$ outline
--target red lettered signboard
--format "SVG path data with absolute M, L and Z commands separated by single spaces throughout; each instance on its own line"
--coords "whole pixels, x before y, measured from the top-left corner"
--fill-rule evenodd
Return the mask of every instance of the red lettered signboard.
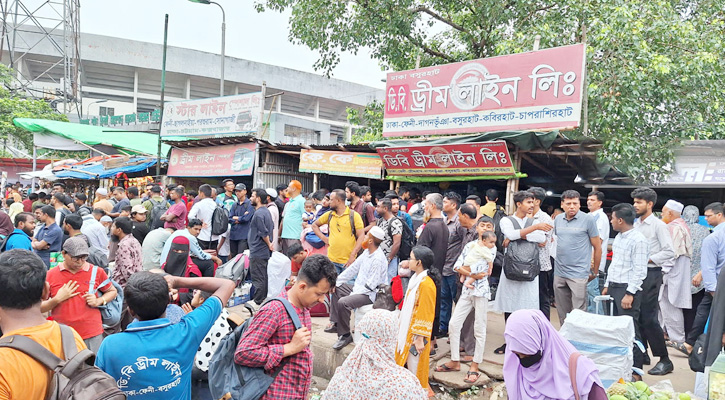
M 388 175 L 423 176 L 430 176 L 437 175 L 446 176 L 469 175 L 498 176 L 511 176 L 516 173 L 505 141 L 448 145 L 404 147 L 394 148 L 378 148 L 377 151 L 380 155 Z
M 586 51 L 584 43 L 530 52 L 391 73 L 387 77 L 383 136 L 437 135 L 512 130 L 562 129 L 578 127 L 580 122 Z

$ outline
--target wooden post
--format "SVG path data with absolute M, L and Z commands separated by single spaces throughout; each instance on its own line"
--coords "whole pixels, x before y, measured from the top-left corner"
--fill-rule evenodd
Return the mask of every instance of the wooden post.
M 519 190 L 519 177 L 514 177 L 507 180 L 505 207 L 506 212 L 510 215 L 515 212 L 516 206 L 513 197 L 514 193 Z M 515 172 L 519 172 L 521 165 L 521 157 L 520 152 L 518 148 L 515 149 L 513 160 L 513 165 L 515 169 Z
M 318 173 L 313 173 L 313 193 L 319 190 L 319 180 Z

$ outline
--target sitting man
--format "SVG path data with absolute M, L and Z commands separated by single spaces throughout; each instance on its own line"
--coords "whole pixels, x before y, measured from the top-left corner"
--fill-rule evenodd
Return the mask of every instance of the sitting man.
M 333 350 L 339 350 L 351 343 L 353 339 L 350 333 L 350 315 L 352 310 L 367 305 L 374 303 L 377 285 L 388 283 L 387 275 L 388 261 L 380 245 L 385 238 L 385 233 L 383 229 L 374 225 L 369 231 L 366 240 L 368 249 L 341 273 L 337 280 L 336 287 L 333 291 L 331 302 L 330 321 L 335 324 L 332 329 L 326 329 L 326 331 L 336 331 L 338 335 L 338 340 L 333 346 Z M 345 283 L 355 278 L 354 285 Z
M 195 355 L 200 344 L 216 321 L 234 289 L 233 281 L 215 278 L 185 278 L 140 271 L 130 277 L 124 291 L 130 315 L 139 320 L 128 325 L 126 331 L 106 337 L 97 355 L 96 365 L 114 378 L 129 399 L 138 398 L 148 399 L 161 398 L 191 400 L 191 373 Z M 198 308 L 181 318 L 180 323 L 172 324 L 166 317 L 166 310 L 169 303 L 169 289 L 196 289 L 214 294 Z M 153 388 L 152 394 L 146 394 L 149 387 Z

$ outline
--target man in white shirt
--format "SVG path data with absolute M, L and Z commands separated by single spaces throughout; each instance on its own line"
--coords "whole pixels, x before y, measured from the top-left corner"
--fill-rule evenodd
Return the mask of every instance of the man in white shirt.
M 336 314 L 336 331 L 338 335 L 338 340 L 333 346 L 333 350 L 340 350 L 353 341 L 350 331 L 350 315 L 352 310 L 366 305 L 373 304 L 376 296 L 376 289 L 379 284 L 387 283 L 388 260 L 380 245 L 385 238 L 385 233 L 383 229 L 375 225 L 369 230 L 366 240 L 369 247 L 348 267 L 338 276 L 337 283 L 332 295 L 330 314 Z M 345 282 L 355 279 L 354 286 Z
M 88 238 L 90 246 L 98 248 L 108 257 L 109 255 L 109 239 L 107 234 L 107 230 L 91 213 L 82 217 L 83 221 L 81 232 L 83 234 Z
M 217 205 L 212 195 L 212 187 L 207 184 L 199 186 L 199 194 L 200 200 L 194 203 L 188 215 L 188 219 L 198 219 L 202 221 L 202 229 L 198 237 L 198 242 L 202 249 L 207 250 L 216 250 L 218 245 L 218 236 L 212 235 L 212 217 Z
M 588 215 L 595 220 L 598 230 L 601 243 L 601 254 L 600 271 L 604 269 L 606 264 L 608 249 L 608 243 L 610 232 L 610 225 L 609 220 L 603 209 L 603 202 L 605 198 L 604 194 L 600 191 L 592 191 L 587 198 L 587 206 L 590 211 Z M 598 277 L 588 283 L 587 287 L 588 301 L 588 306 L 587 311 L 593 314 L 596 310 L 596 305 L 593 299 L 600 294 Z M 600 312 L 602 315 L 604 312 L 604 307 L 601 307 Z

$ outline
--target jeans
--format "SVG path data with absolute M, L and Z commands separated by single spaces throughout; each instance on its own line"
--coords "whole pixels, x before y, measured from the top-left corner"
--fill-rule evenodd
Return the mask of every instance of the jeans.
M 388 266 L 388 273 L 387 277 L 388 279 L 388 283 L 396 276 L 398 275 L 398 271 L 399 259 L 396 255 L 390 262 Z
M 345 270 L 344 265 L 345 264 L 339 263 L 334 263 L 333 261 L 332 265 L 333 264 L 337 272 L 338 276 Z
M 441 306 L 440 313 L 440 333 L 447 333 L 449 324 L 451 317 L 453 301 L 456 295 L 458 288 L 458 275 L 456 274 L 449 276 L 443 276 L 442 279 L 441 298 L 440 302 Z
M 599 282 L 599 278 L 597 277 L 591 281 L 587 284 L 587 288 L 588 302 L 587 312 L 592 313 L 596 313 L 596 304 L 594 298 L 600 295 Z M 604 307 L 600 307 L 600 314 L 604 315 L 605 313 Z

